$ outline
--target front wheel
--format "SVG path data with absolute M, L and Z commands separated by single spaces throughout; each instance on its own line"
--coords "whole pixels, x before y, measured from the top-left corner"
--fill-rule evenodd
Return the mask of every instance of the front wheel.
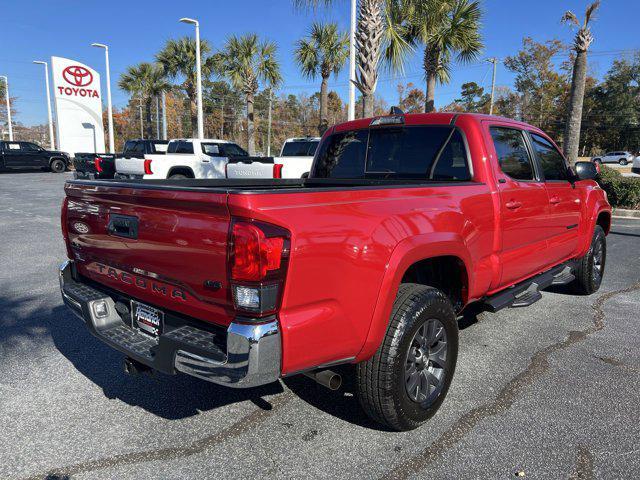
M 600 225 L 596 225 L 594 231 L 590 248 L 585 256 L 577 260 L 577 266 L 575 270 L 575 278 L 573 285 L 577 293 L 587 295 L 594 293 L 599 289 L 602 282 L 606 261 L 606 238 L 604 230 Z
M 628 164 L 628 160 L 623 158 L 624 159 L 620 159 L 619 162 L 620 165 L 625 166 Z
M 56 159 L 51 162 L 50 167 L 51 171 L 55 173 L 61 173 L 65 171 L 66 169 L 66 165 L 64 161 L 59 159 Z
M 458 354 L 458 327 L 452 303 L 444 293 L 432 287 L 415 284 L 402 284 L 395 300 L 389 326 L 383 342 L 373 357 L 357 365 L 357 380 L 359 400 L 363 408 L 372 419 L 395 430 L 403 431 L 416 428 L 433 416 L 444 400 L 453 377 Z

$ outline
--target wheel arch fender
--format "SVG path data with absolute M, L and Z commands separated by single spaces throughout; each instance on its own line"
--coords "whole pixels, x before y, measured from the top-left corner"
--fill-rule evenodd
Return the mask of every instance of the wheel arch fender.
M 387 263 L 379 291 L 369 330 L 362 348 L 356 357 L 357 362 L 365 360 L 372 356 L 380 345 L 388 328 L 391 313 L 398 289 L 405 274 L 412 265 L 424 260 L 434 259 L 438 257 L 457 257 L 463 264 L 469 284 L 467 287 L 468 291 L 472 290 L 473 275 L 471 273 L 472 258 L 461 236 L 456 233 L 444 232 L 442 233 L 429 233 L 408 238 L 400 242 L 394 249 Z
M 175 165 L 170 167 L 167 173 L 167 178 L 174 174 L 186 174 L 191 176 L 191 178 L 195 178 L 195 174 L 193 169 L 191 166 L 183 165 Z
M 592 191 L 586 204 L 586 210 L 589 214 L 585 215 L 586 225 L 581 234 L 580 247 L 577 257 L 580 258 L 586 254 L 590 248 L 594 230 L 596 225 L 601 225 L 607 236 L 610 230 L 611 225 L 612 209 L 604 195 L 604 191 L 598 187 Z M 600 195 L 595 194 L 598 191 Z

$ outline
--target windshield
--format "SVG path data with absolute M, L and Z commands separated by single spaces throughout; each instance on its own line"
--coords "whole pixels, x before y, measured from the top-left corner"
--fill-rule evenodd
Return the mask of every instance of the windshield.
M 283 157 L 298 156 L 313 156 L 318 145 L 320 141 L 316 140 L 298 140 L 294 141 L 289 141 L 284 144 L 281 156 Z

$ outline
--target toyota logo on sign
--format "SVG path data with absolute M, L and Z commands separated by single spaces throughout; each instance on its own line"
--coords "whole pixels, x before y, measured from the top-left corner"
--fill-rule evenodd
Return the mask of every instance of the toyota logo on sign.
M 66 82 L 67 82 L 78 87 L 83 87 L 87 86 L 92 83 L 93 79 L 93 75 L 87 68 L 80 66 L 69 66 L 63 70 L 63 76 Z

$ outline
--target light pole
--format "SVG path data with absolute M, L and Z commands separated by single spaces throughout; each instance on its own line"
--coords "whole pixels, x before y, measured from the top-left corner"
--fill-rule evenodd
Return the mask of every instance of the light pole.
M 487 61 L 493 64 L 492 85 L 491 89 L 490 102 L 490 107 L 489 114 L 491 115 L 493 114 L 494 98 L 495 93 L 496 71 L 498 59 L 496 57 L 492 57 L 492 58 L 487 59 Z
M 43 61 L 33 61 L 34 64 L 44 65 L 45 69 L 45 80 L 46 90 L 47 104 L 48 120 L 49 130 L 50 146 L 51 150 L 55 150 L 55 142 L 53 130 L 53 126 L 51 106 L 50 95 L 49 77 L 48 70 L 48 66 L 47 62 Z
M 350 38 L 350 58 L 349 81 L 349 95 L 348 116 L 348 120 L 352 120 L 355 119 L 355 84 L 354 84 L 356 77 L 356 50 L 355 43 L 357 0 L 351 0 Z
M 108 46 L 103 44 L 97 43 L 92 43 L 91 46 L 99 48 L 103 48 L 105 51 L 106 75 L 107 95 L 108 120 L 109 140 L 109 145 L 110 153 L 114 153 L 114 137 L 113 124 L 112 103 L 111 96 L 110 75 L 109 54 L 109 50 Z
M 196 66 L 197 110 L 197 116 L 198 138 L 202 140 L 204 136 L 203 127 L 203 116 L 202 93 L 201 65 L 200 42 L 199 22 L 196 19 L 186 18 L 180 18 L 180 22 L 192 24 L 195 26 L 196 48 Z
M 11 116 L 10 102 L 9 91 L 8 76 L 0 76 L 0 78 L 3 78 L 5 82 L 5 95 L 7 114 L 7 119 L 9 135 L 9 141 L 13 141 L 13 134 Z

